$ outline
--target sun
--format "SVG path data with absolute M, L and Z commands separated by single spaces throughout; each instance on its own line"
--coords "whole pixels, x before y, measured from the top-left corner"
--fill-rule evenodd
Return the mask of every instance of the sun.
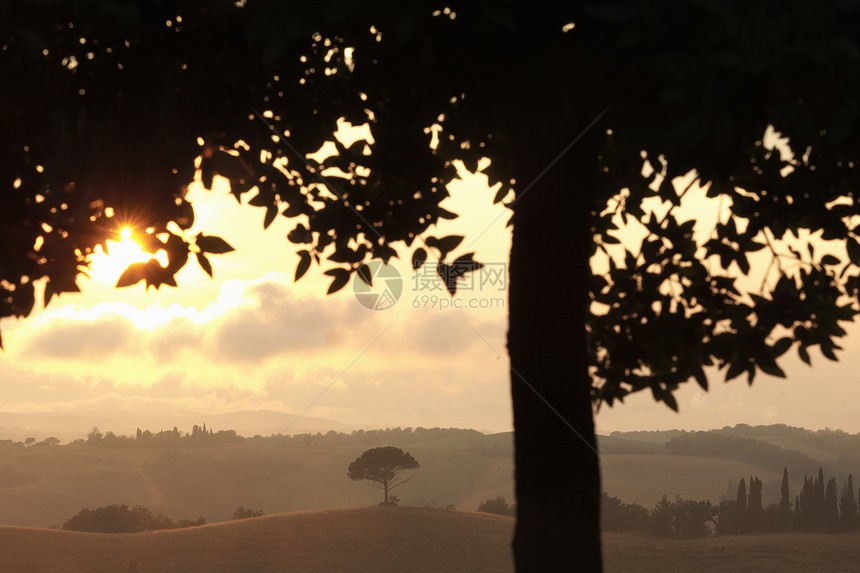
M 161 260 L 164 254 L 161 250 L 154 256 L 144 251 L 134 239 L 134 230 L 130 227 L 124 227 L 118 232 L 119 240 L 108 240 L 106 253 L 100 245 L 96 246 L 94 254 L 90 258 L 90 269 L 89 273 L 93 281 L 115 283 L 124 270 L 133 263 L 144 262 L 156 257 L 163 266 L 166 262 Z

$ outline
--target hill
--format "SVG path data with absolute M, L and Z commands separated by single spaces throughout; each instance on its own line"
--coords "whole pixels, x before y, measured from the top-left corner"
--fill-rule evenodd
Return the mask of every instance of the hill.
M 272 572 L 338 572 L 342 573 L 391 572 L 509 572 L 514 570 L 509 548 L 514 519 L 487 514 L 420 508 L 374 506 L 374 507 L 275 515 L 178 530 L 131 534 L 96 534 L 0 526 L 0 570 L 21 573 L 76 573 L 125 572 L 154 573 L 181 572 L 232 573 L 237 571 Z
M 238 506 L 261 509 L 268 513 L 324 510 L 370 505 L 382 500 L 379 490 L 346 479 L 346 467 L 369 446 L 365 444 L 323 445 L 336 439 L 322 436 L 319 444 L 299 445 L 286 440 L 252 439 L 217 445 L 186 443 L 154 447 L 100 447 L 77 445 L 27 447 L 0 443 L 0 524 L 40 527 L 61 523 L 84 508 L 94 508 L 113 504 L 142 505 L 176 520 L 204 518 L 209 522 L 227 520 Z M 480 502 L 501 495 L 513 500 L 513 466 L 510 434 L 483 435 L 438 439 L 429 430 L 429 441 L 401 443 L 388 433 L 373 440 L 371 445 L 392 444 L 409 451 L 422 465 L 408 485 L 396 491 L 404 505 L 442 507 L 475 510 Z
M 514 520 L 486 514 L 425 508 L 376 506 L 363 508 L 275 515 L 186 529 L 135 534 L 97 534 L 0 526 L 0 571 L 20 573 L 231 573 L 242 570 L 258 573 L 313 573 L 317 572 L 362 573 L 513 572 L 510 544 Z M 631 533 L 605 533 L 603 537 L 606 573 L 685 573 L 696 570 L 723 573 L 754 570 L 758 573 L 817 572 L 827 573 L 854 572 L 860 559 L 860 548 L 856 535 L 782 534 L 714 537 L 694 540 L 672 540 Z

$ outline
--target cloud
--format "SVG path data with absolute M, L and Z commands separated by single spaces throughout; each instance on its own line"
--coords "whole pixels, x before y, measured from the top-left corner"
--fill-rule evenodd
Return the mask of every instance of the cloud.
M 340 300 L 322 300 L 310 297 L 304 298 L 285 285 L 273 282 L 260 282 L 247 286 L 244 295 L 253 302 L 235 309 L 216 323 L 208 351 L 213 358 L 230 361 L 258 361 L 277 356 L 326 349 L 339 340 L 351 321 L 357 318 L 358 304 L 346 305 Z
M 50 327 L 35 332 L 25 351 L 34 356 L 62 359 L 81 360 L 98 360 L 126 350 L 133 350 L 136 346 L 136 329 L 132 321 L 124 317 L 115 315 L 103 317 L 97 321 L 81 320 L 74 320 L 59 322 Z

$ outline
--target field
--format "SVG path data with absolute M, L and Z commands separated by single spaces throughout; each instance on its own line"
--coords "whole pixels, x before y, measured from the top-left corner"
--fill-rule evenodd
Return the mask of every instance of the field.
M 142 505 L 176 520 L 204 517 L 209 523 L 229 519 L 237 506 L 262 510 L 267 514 L 366 506 L 381 502 L 381 491 L 346 478 L 347 465 L 361 454 L 365 447 L 294 447 L 275 444 L 270 448 L 246 444 L 211 447 L 155 448 L 107 448 L 80 446 L 30 447 L 0 446 L 0 524 L 33 527 L 59 525 L 85 507 L 92 509 L 111 504 Z M 405 505 L 476 510 L 480 502 L 501 495 L 513 500 L 513 467 L 510 447 L 494 447 L 500 437 L 480 436 L 465 440 L 445 440 L 403 446 L 422 463 L 411 481 L 394 492 Z
M 22 573 L 112 573 L 121 572 L 154 573 L 181 572 L 233 573 L 238 571 L 269 572 L 364 572 L 512 571 L 511 561 L 507 547 L 513 525 L 513 519 L 493 515 L 418 508 L 377 507 L 276 515 L 179 530 L 120 535 L 81 533 L 35 529 L 0 527 L 0 571 Z
M 860 570 L 860 536 L 853 534 L 830 535 L 822 534 L 784 534 L 713 537 L 691 540 L 664 540 L 641 534 L 608 533 L 603 535 L 606 573 L 688 573 L 692 571 L 712 573 L 853 573 Z
M 513 572 L 509 546 L 514 519 L 491 515 L 426 508 L 374 507 L 274 515 L 180 530 L 121 535 L 96 534 L 0 526 L 0 573 L 148 573 L 319 572 L 363 573 L 368 572 Z M 860 538 L 856 535 L 760 535 L 736 537 L 716 537 L 693 540 L 661 540 L 642 534 L 606 533 L 603 537 L 606 573 L 685 573 L 698 570 L 713 573 L 755 572 L 760 573 L 854 572 L 860 559 Z

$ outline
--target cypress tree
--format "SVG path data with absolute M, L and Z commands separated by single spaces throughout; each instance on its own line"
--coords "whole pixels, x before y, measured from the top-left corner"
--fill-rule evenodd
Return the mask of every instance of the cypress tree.
M 791 519 L 789 495 L 789 480 L 787 471 L 787 467 L 784 467 L 784 471 L 781 488 L 781 497 L 779 507 L 779 518 L 778 529 L 782 531 L 787 530 L 790 525 Z
M 796 495 L 795 504 L 792 523 L 793 529 L 798 531 L 802 529 L 801 504 L 799 495 Z
M 825 484 L 823 474 L 823 470 L 820 466 L 818 476 L 814 484 L 814 506 L 812 514 L 812 527 L 816 530 L 820 530 L 824 529 L 825 521 Z
M 762 514 L 762 481 L 756 476 L 754 479 L 751 475 L 747 513 L 747 531 L 754 532 L 759 530 L 761 526 Z
M 809 476 L 804 476 L 804 484 L 800 494 L 798 506 L 799 512 L 799 519 L 796 526 L 799 531 L 809 531 L 814 527 L 815 505 L 815 490 L 813 478 Z
M 841 527 L 843 531 L 852 531 L 854 528 L 858 507 L 854 497 L 852 476 L 850 473 L 847 481 L 843 486 L 840 502 L 840 517 Z
M 837 504 L 837 483 L 835 477 L 827 481 L 824 501 L 823 516 L 824 528 L 829 533 L 833 533 L 838 532 L 840 528 L 838 507 Z
M 736 505 L 737 509 L 737 517 L 738 531 L 743 533 L 747 531 L 747 494 L 746 490 L 745 479 L 741 478 L 738 488 Z

